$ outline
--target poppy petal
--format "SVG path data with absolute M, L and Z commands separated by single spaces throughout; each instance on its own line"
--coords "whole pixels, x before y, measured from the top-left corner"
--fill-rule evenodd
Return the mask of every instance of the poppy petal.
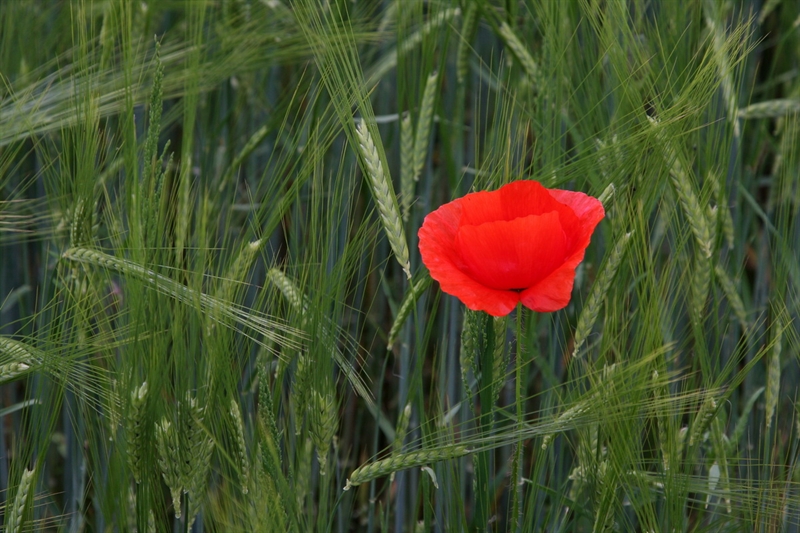
M 511 291 L 496 290 L 481 284 L 471 278 L 464 272 L 459 260 L 459 255 L 453 247 L 461 213 L 460 202 L 451 202 L 428 215 L 419 231 L 419 247 L 423 262 L 428 267 L 431 277 L 439 282 L 442 291 L 457 297 L 471 310 L 482 310 L 493 316 L 505 316 L 513 310 L 519 300 L 519 294 Z
M 598 214 L 604 214 L 604 210 L 600 201 L 595 198 L 580 192 L 556 189 L 550 189 L 548 192 L 552 198 L 561 203 L 570 207 L 580 219 L 594 218 Z
M 575 275 L 575 266 L 570 266 L 566 264 L 560 267 L 546 278 L 536 285 L 522 292 L 520 296 L 523 305 L 537 312 L 553 312 L 564 308 L 570 301 Z
M 585 254 L 585 246 L 575 251 L 563 264 L 542 281 L 521 293 L 522 304 L 537 312 L 552 312 L 562 309 L 569 303 L 573 287 L 576 267 L 584 258 Z
M 600 201 L 583 193 L 570 191 L 553 189 L 548 191 L 551 196 L 556 200 L 572 209 L 579 220 L 580 227 L 580 231 L 575 234 L 575 245 L 582 247 L 588 246 L 592 233 L 599 222 L 604 218 L 605 214 L 604 208 Z
M 554 211 L 565 216 L 575 216 L 574 211 L 568 206 L 554 198 L 546 188 L 539 183 L 534 181 L 521 180 L 509 184 L 498 190 L 502 202 L 505 220 L 510 220 L 531 215 L 540 215 Z
M 561 265 L 569 252 L 568 241 L 561 226 L 558 212 L 551 212 L 540 216 L 532 215 L 508 221 L 501 220 L 482 224 L 478 226 L 467 225 L 460 227 L 455 242 L 455 247 L 464 263 L 464 269 L 471 278 L 488 287 L 500 290 L 522 290 L 537 284 Z

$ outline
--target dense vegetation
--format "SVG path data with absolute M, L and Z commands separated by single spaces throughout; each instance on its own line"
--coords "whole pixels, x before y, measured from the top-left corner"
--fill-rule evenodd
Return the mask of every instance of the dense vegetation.
M 800 526 L 800 426 L 797 411 L 800 209 L 800 4 L 791 1 L 665 0 L 3 0 L 0 4 L 0 507 L 5 531 L 486 531 L 797 531 Z M 521 306 L 504 319 L 470 311 L 432 282 L 419 257 L 417 233 L 426 214 L 469 191 L 492 190 L 519 178 L 601 197 L 606 212 L 578 269 L 571 303 L 556 313 L 535 313 Z

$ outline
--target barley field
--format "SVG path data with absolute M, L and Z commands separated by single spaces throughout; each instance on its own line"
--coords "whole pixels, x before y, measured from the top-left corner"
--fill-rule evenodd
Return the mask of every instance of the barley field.
M 2 0 L 0 8 L 0 526 L 8 533 L 35 532 L 800 532 L 800 3 L 788 0 Z M 526 213 L 471 226 L 467 208 L 501 195 Z

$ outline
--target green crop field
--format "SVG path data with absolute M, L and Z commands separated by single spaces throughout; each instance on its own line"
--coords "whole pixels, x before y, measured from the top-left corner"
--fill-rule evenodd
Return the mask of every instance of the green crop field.
M 800 519 L 800 2 L 786 0 L 1 0 L 0 22 L 0 530 L 8 532 L 62 532 L 799 532 Z

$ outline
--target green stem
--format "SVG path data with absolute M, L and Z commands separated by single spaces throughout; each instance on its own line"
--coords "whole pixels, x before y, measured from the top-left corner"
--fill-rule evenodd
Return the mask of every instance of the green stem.
M 183 533 L 189 533 L 190 527 L 189 504 L 189 492 L 185 492 L 183 500 L 184 500 L 183 505 Z
M 482 313 L 482 318 L 484 334 L 480 349 L 481 378 L 480 383 L 480 405 L 481 413 L 479 419 L 478 430 L 480 435 L 485 436 L 490 435 L 494 411 L 492 392 L 493 383 L 494 347 L 495 343 L 494 334 L 494 325 L 491 317 Z M 474 522 L 477 531 L 485 531 L 489 521 L 492 491 L 491 486 L 491 451 L 483 451 L 476 454 L 476 512 Z
M 516 313 L 516 342 L 515 365 L 515 402 L 518 434 L 522 435 L 523 415 L 523 409 L 522 386 L 523 382 L 522 339 L 522 319 L 523 309 L 522 304 L 518 302 Z M 520 523 L 520 498 L 521 494 L 520 469 L 523 445 L 521 437 L 515 446 L 512 466 L 510 491 L 512 496 L 512 508 L 509 523 L 508 531 L 517 531 Z

